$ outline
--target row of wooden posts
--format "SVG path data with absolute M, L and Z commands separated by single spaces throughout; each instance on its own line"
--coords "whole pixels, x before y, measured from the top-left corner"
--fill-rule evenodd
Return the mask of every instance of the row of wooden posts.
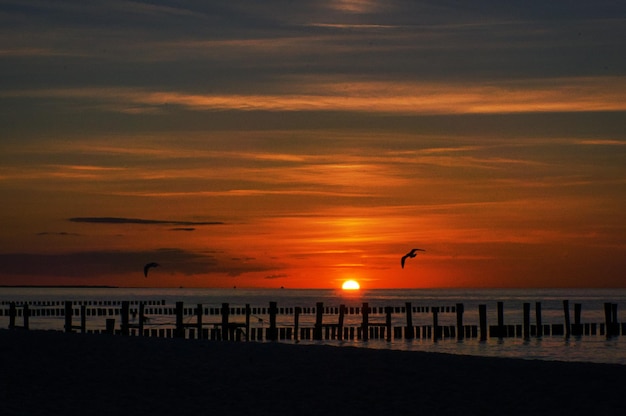
M 69 302 L 76 306 L 76 305 L 81 306 L 83 305 L 88 306 L 121 306 L 123 300 L 88 300 L 60 301 L 56 300 L 54 301 L 31 300 L 20 302 L 20 305 L 39 306 L 47 307 L 54 306 L 63 306 Z M 146 305 L 166 305 L 165 299 L 153 300 L 143 300 L 141 301 L 137 300 L 129 301 L 131 305 L 138 305 L 143 302 Z M 9 305 L 15 301 L 0 300 L 0 305 Z
M 35 306 L 29 312 L 31 317 L 65 317 L 65 311 L 64 307 L 67 302 L 54 301 L 50 302 L 43 301 L 13 302 L 2 301 L 0 305 L 14 303 L 18 304 L 17 316 L 21 318 L 24 306 Z M 84 310 L 87 316 L 118 316 L 123 301 L 69 301 L 73 306 L 75 311 L 83 310 L 82 306 L 85 306 Z M 147 314 L 164 315 L 175 315 L 175 308 L 166 305 L 166 300 L 153 302 L 149 301 L 130 301 L 130 306 L 143 304 L 148 307 L 144 309 Z M 203 306 L 204 315 L 222 315 L 221 307 L 209 307 Z M 369 316 L 387 314 L 386 307 L 369 307 Z M 361 315 L 361 307 L 357 306 L 345 307 L 345 315 Z M 296 307 L 281 307 L 277 309 L 279 315 L 294 315 Z M 430 313 L 431 307 L 427 306 L 413 306 L 410 310 L 414 313 Z M 267 315 L 269 309 L 265 307 L 251 307 L 252 315 Z M 325 306 L 323 314 L 339 315 L 339 306 Z M 303 307 L 299 309 L 301 315 L 316 315 L 316 307 Z M 438 306 L 438 311 L 442 313 L 455 313 L 456 306 Z M 245 315 L 245 308 L 239 307 L 231 307 L 230 315 Z M 397 314 L 406 312 L 406 306 L 394 306 L 392 312 Z M 185 315 L 195 314 L 195 308 L 184 308 Z M 0 316 L 9 316 L 9 311 L 0 307 Z
M 343 304 L 338 309 L 338 320 L 334 323 L 323 323 L 324 309 L 323 303 L 318 302 L 315 309 L 316 319 L 313 328 L 300 328 L 299 319 L 303 308 L 294 307 L 294 328 L 277 328 L 277 318 L 279 310 L 276 302 L 271 302 L 267 311 L 269 315 L 269 326 L 266 330 L 265 339 L 272 341 L 287 339 L 311 339 L 315 340 L 332 339 L 340 340 L 357 338 L 366 341 L 371 338 L 382 339 L 402 338 L 406 339 L 423 338 L 440 339 L 454 337 L 458 339 L 479 337 L 483 342 L 489 338 L 522 337 L 527 339 L 533 336 L 562 335 L 566 337 L 597 334 L 598 326 L 600 334 L 611 337 L 626 333 L 626 323 L 619 324 L 617 317 L 617 303 L 604 303 L 605 322 L 600 324 L 581 324 L 581 304 L 574 304 L 574 322 L 571 324 L 569 301 L 563 302 L 564 324 L 545 325 L 542 320 L 541 301 L 535 304 L 535 325 L 530 324 L 531 303 L 523 303 L 523 325 L 504 325 L 504 302 L 497 302 L 497 325 L 487 326 L 487 305 L 479 304 L 479 325 L 463 325 L 464 304 L 458 302 L 452 310 L 456 312 L 456 326 L 439 325 L 440 307 L 432 307 L 432 325 L 413 326 L 413 308 L 410 302 L 405 302 L 406 326 L 392 328 L 392 315 L 398 308 L 384 307 L 386 319 L 384 324 L 369 322 L 371 308 L 365 302 L 361 308 L 362 321 L 359 327 L 344 327 L 344 319 L 347 309 Z M 203 322 L 203 304 L 198 304 L 193 310 L 196 319 L 195 323 L 185 323 L 184 318 L 187 310 L 182 302 L 177 302 L 174 310 L 176 318 L 173 329 L 146 329 L 145 303 L 139 301 L 137 310 L 132 311 L 138 318 L 136 323 L 131 323 L 131 301 L 122 301 L 119 313 L 121 322 L 119 330 L 115 331 L 115 319 L 106 319 L 106 333 L 153 335 L 166 333 L 176 338 L 185 338 L 187 328 L 191 337 L 206 338 L 217 340 L 263 340 L 262 328 L 252 328 L 250 322 L 252 308 L 247 304 L 242 311 L 245 315 L 245 323 L 230 322 L 231 309 L 228 303 L 223 303 L 220 309 L 221 322 Z M 12 301 L 9 310 L 9 329 L 29 329 L 30 310 L 28 304 L 19 305 L 22 313 L 18 314 L 18 306 Z M 73 324 L 74 308 L 72 302 L 64 302 L 65 332 L 86 331 L 86 304 L 80 306 L 80 325 Z M 23 325 L 16 325 L 17 315 L 23 316 Z

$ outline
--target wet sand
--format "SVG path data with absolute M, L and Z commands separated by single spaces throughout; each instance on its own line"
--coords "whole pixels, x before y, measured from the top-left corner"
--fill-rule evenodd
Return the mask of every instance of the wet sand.
M 365 349 L 361 348 L 261 343 L 234 343 L 74 334 L 46 331 L 0 331 L 0 415 L 86 415 L 90 414 L 149 415 L 430 415 L 535 415 L 560 414 L 577 415 L 626 414 L 626 366 L 474 357 L 430 353 Z

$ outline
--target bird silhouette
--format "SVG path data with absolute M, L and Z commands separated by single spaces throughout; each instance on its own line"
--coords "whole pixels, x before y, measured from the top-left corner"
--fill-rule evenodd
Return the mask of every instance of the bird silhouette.
M 426 252 L 425 251 L 425 250 L 417 248 L 415 248 L 401 258 L 401 265 L 403 269 L 407 258 L 412 258 L 416 257 L 418 251 Z
M 160 264 L 153 262 L 149 262 L 151 263 L 147 263 L 144 267 L 144 276 L 147 277 L 149 269 L 154 267 L 158 267 L 159 265 Z

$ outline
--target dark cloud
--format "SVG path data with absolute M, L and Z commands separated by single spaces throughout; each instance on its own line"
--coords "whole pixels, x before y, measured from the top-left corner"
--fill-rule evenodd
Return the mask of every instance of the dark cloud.
M 180 221 L 164 220 L 158 220 L 134 218 L 112 217 L 75 217 L 67 219 L 68 221 L 82 223 L 112 224 L 139 224 L 148 225 L 152 224 L 157 225 L 178 225 L 182 226 L 201 225 L 220 225 L 225 223 L 216 221 L 210 222 Z M 183 229 L 186 231 L 191 231 L 191 229 Z
M 169 230 L 174 231 L 187 231 L 185 232 L 195 231 L 195 228 L 191 227 L 175 227 L 177 228 L 172 228 Z
M 265 279 L 277 279 L 286 278 L 289 276 L 286 274 L 273 274 L 271 275 L 265 276 Z
M 234 277 L 251 272 L 267 271 L 271 268 L 266 265 L 254 262 L 246 263 L 229 259 L 227 254 L 214 251 L 196 252 L 175 248 L 165 248 L 157 250 L 131 251 L 103 250 L 99 251 L 84 251 L 64 253 L 14 253 L 0 254 L 0 276 L 36 276 L 83 278 L 87 279 L 112 276 L 123 274 L 132 274 L 143 275 L 143 267 L 146 263 L 154 261 L 160 264 L 159 272 L 170 274 L 195 275 L 224 274 Z
M 40 232 L 36 234 L 40 236 L 79 236 L 81 235 L 77 233 L 65 232 Z
M 132 273 L 142 274 L 144 265 L 151 261 L 158 261 L 167 272 L 189 275 L 207 273 L 218 264 L 217 259 L 211 254 L 196 253 L 180 249 L 162 249 L 146 251 L 117 251 L 113 250 L 95 251 L 85 251 L 53 254 L 45 253 L 16 253 L 0 254 L 0 275 L 36 275 L 58 277 L 90 278 Z

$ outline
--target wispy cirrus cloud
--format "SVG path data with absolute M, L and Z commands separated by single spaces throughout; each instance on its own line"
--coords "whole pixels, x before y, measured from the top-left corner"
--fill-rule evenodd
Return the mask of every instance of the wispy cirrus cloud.
M 626 105 L 622 97 L 626 94 L 626 81 L 619 76 L 575 79 L 548 79 L 541 81 L 478 84 L 393 82 L 389 81 L 329 82 L 322 80 L 300 84 L 297 92 L 286 91 L 281 94 L 204 94 L 131 88 L 97 88 L 26 90 L 0 93 L 4 97 L 23 97 L 61 99 L 89 100 L 91 109 L 98 101 L 110 111 L 141 113 L 143 111 L 167 111 L 168 106 L 175 106 L 194 111 L 214 111 L 227 110 L 250 111 L 339 111 L 373 113 L 424 114 L 487 114 L 544 112 L 626 111 Z
M 604 139 L 587 139 L 585 140 L 577 140 L 576 142 L 577 144 L 595 146 L 626 146 L 626 140 Z

